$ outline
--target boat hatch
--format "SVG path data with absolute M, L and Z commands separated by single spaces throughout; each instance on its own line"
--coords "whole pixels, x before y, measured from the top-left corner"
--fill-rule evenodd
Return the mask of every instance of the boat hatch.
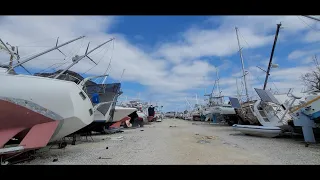
M 93 111 L 90 107 L 89 111 L 90 117 L 91 115 L 92 117 Z
M 82 91 L 78 94 L 82 97 L 83 101 L 84 99 L 85 101 L 86 97 Z

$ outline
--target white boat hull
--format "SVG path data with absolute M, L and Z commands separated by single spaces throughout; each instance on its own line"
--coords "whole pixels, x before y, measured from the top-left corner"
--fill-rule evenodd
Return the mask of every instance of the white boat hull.
M 139 118 L 142 118 L 144 123 L 147 123 L 148 122 L 147 115 L 145 113 L 141 112 L 138 111 L 137 114 Z
M 230 107 L 216 106 L 212 106 L 214 107 L 208 107 L 207 110 L 204 111 L 204 115 L 210 114 L 214 114 L 229 115 L 235 115 L 236 113 L 234 108 Z
M 113 121 L 111 122 L 117 122 L 129 115 L 135 111 L 137 111 L 137 109 L 135 108 L 128 108 L 117 106 L 116 105 L 114 114 L 113 118 Z
M 246 125 L 241 125 L 235 124 L 234 126 L 233 124 L 233 129 L 240 132 L 244 134 L 258 136 L 263 137 L 267 137 L 271 138 L 276 137 L 280 135 L 282 131 L 279 127 L 266 127 L 262 126 Z
M 33 102 L 45 109 L 49 110 L 61 118 L 53 119 L 60 121 L 58 126 L 50 141 L 51 142 L 58 140 L 90 124 L 93 120 L 93 107 L 90 99 L 82 89 L 78 85 L 73 82 L 66 81 L 42 77 L 25 75 L 20 75 L 0 74 L 0 80 L 2 84 L 0 92 L 0 96 L 6 98 L 14 98 Z

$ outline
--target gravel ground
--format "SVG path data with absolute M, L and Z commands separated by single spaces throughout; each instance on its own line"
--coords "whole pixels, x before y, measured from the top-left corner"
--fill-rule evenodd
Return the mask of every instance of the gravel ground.
M 54 165 L 80 164 L 84 165 L 91 164 L 97 164 L 106 165 L 110 164 L 117 165 L 126 165 L 167 164 L 266 164 L 320 164 L 320 149 L 319 145 L 311 145 L 306 148 L 302 142 L 288 138 L 266 138 L 246 136 L 232 130 L 232 128 L 227 126 L 211 125 L 207 123 L 201 122 L 186 121 L 177 119 L 165 119 L 161 122 L 155 122 L 150 125 L 146 125 L 142 128 L 132 129 L 125 129 L 123 133 L 108 135 L 93 136 L 93 141 L 86 141 L 78 142 L 76 146 L 69 145 L 64 149 L 45 149 L 41 152 L 37 153 L 36 159 L 30 162 L 21 163 L 24 165 L 39 165 L 43 164 Z M 54 158 L 58 160 L 53 162 Z

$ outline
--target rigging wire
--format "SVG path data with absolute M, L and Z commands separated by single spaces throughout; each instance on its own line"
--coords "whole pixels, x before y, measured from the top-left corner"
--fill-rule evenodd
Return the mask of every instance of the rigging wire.
M 108 66 L 105 72 L 104 73 L 105 76 L 109 70 L 109 74 L 110 74 L 112 65 L 111 64 L 113 58 L 114 52 L 114 40 L 112 43 L 112 49 L 111 56 L 110 57 Z M 101 83 L 102 83 L 106 77 L 103 79 L 101 78 L 100 84 Z
M 251 47 L 242 34 L 238 28 L 238 32 L 242 38 L 243 39 L 250 49 L 253 49 Z
M 304 24 L 310 28 L 315 31 L 320 32 L 320 30 L 318 29 L 316 29 L 307 23 L 301 18 L 298 16 L 296 17 L 299 18 Z
M 94 68 L 101 62 L 105 55 L 108 51 L 110 49 L 106 48 L 104 49 L 105 51 L 102 56 L 97 62 L 97 64 L 93 66 L 83 73 L 82 74 L 84 75 L 88 72 Z

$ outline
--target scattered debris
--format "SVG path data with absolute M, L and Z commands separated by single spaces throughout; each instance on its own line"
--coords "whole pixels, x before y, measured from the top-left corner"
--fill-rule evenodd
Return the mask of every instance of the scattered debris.
M 204 140 L 200 140 L 196 142 L 202 144 L 209 143 L 211 142 Z
M 208 139 L 216 139 L 216 137 L 214 136 L 204 136 Z
M 113 159 L 111 158 L 106 158 L 100 157 L 97 159 Z
M 101 139 L 104 140 L 106 139 Z
M 105 148 L 108 149 L 108 147 Z
M 124 137 L 122 136 L 118 136 L 120 137 L 112 137 L 109 139 L 114 140 L 118 140 L 122 141 Z
M 168 126 L 171 127 L 178 127 L 176 126 Z
M 55 158 L 55 160 L 54 158 L 52 162 L 57 162 L 58 160 L 58 158 Z
M 144 131 L 142 128 L 140 131 Z
M 196 134 L 194 135 L 198 135 L 200 134 Z

